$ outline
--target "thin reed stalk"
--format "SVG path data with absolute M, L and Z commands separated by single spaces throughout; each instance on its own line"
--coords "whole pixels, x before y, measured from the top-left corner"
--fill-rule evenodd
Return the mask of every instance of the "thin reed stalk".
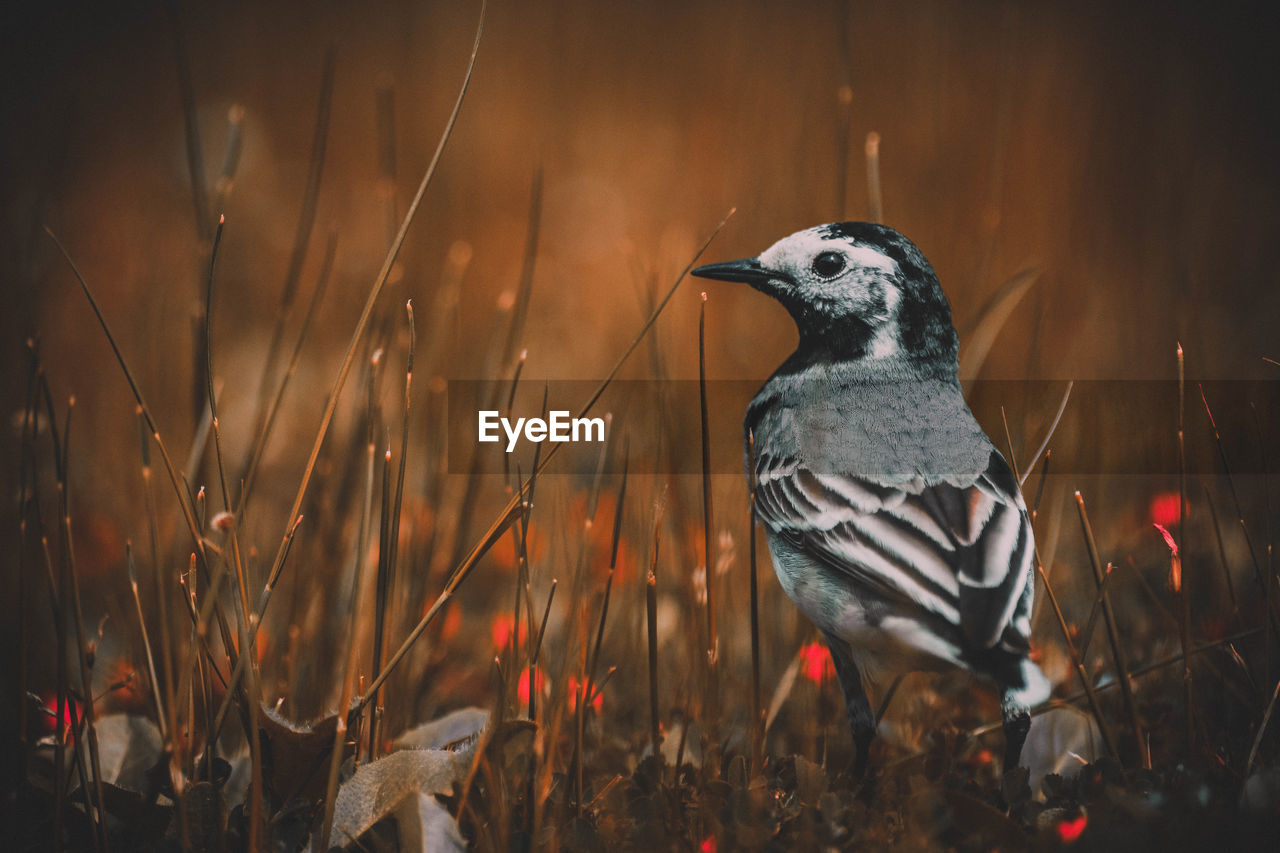
M 1267 705 L 1252 744 L 1244 769 L 1244 775 L 1248 776 L 1252 769 L 1263 739 L 1277 702 L 1277 698 L 1280 697 L 1280 682 L 1278 682 Z
M 358 721 L 362 708 L 353 710 L 349 713 L 360 652 L 360 637 L 359 624 L 361 615 L 364 611 L 368 584 L 361 583 L 367 554 L 367 542 L 373 490 L 375 446 L 371 440 L 366 447 L 365 486 L 352 571 L 350 598 L 351 607 L 347 623 L 346 640 L 347 654 L 340 682 L 340 698 L 335 719 L 335 729 L 323 807 L 323 813 L 317 850 L 328 850 L 333 821 L 339 772 L 343 762 L 348 730 L 353 720 Z
M 700 294 L 698 334 L 702 509 L 706 606 L 705 664 L 708 672 L 704 702 L 704 717 L 711 733 L 710 742 L 715 743 L 719 713 L 718 704 L 719 693 L 718 660 L 719 654 L 715 607 L 714 581 L 715 577 L 714 524 L 711 478 L 709 411 L 708 404 L 706 370 L 706 315 L 707 295 L 705 291 Z
M 247 682 L 242 712 L 246 722 L 251 760 L 251 793 L 249 799 L 249 825 L 248 848 L 251 853 L 257 853 L 262 844 L 262 833 L 265 825 L 262 754 L 257 719 L 260 694 L 258 687 L 258 667 L 253 647 L 249 645 L 249 625 L 252 620 L 249 602 L 248 582 L 239 544 L 238 526 L 227 481 L 213 381 L 214 369 L 212 337 L 213 305 L 213 291 L 218 254 L 226 218 L 220 215 L 211 250 L 206 287 L 204 338 L 208 403 L 213 430 L 216 465 L 228 527 L 240 607 L 236 610 L 239 642 L 239 658 L 247 661 Z M 215 743 L 210 739 L 207 752 L 211 751 Z M 228 695 L 236 693 L 234 689 L 228 691 Z
M 387 562 L 389 552 L 391 485 L 391 453 L 389 445 L 384 452 L 381 481 L 378 555 L 374 581 L 375 610 L 373 635 L 374 665 L 371 671 L 376 672 L 379 665 L 381 656 L 380 629 L 384 626 L 386 610 L 386 587 L 389 582 L 389 568 Z M 375 696 L 370 712 L 367 753 L 370 762 L 377 757 L 378 718 L 380 707 Z
M 387 599 L 396 577 L 400 522 L 403 498 L 409 436 L 409 424 L 416 343 L 414 316 L 412 300 L 408 300 L 405 305 L 409 337 L 406 364 L 402 414 L 401 440 L 395 491 L 394 502 L 390 510 L 390 521 L 385 539 L 386 559 L 380 563 L 376 592 L 373 655 L 371 672 L 376 673 L 381 669 L 383 645 L 387 628 Z M 376 757 L 380 716 L 370 728 L 370 758 Z M 374 695 L 374 707 L 378 708 L 378 696 Z
M 880 174 L 880 135 L 875 132 L 869 132 L 866 137 L 864 149 L 866 164 L 868 191 L 868 221 L 878 223 L 883 221 L 883 205 Z
M 1138 711 L 1129 676 L 1123 647 L 1120 641 L 1115 616 L 1109 598 L 1102 589 L 1104 580 L 1097 547 L 1081 493 L 1077 490 L 1075 497 L 1092 570 L 1097 588 L 1103 596 L 1102 610 L 1118 679 L 1143 767 L 1150 769 L 1150 751 Z
M 848 212 L 848 178 L 853 118 L 853 50 L 851 35 L 850 0 L 842 0 L 838 5 L 836 21 L 840 33 L 839 46 L 839 65 L 841 82 L 836 91 L 836 105 L 837 111 L 835 148 L 836 152 L 835 171 L 835 210 L 841 211 L 841 219 L 850 219 Z
M 72 604 L 71 611 L 76 632 L 77 657 L 79 662 L 83 701 L 82 706 L 86 722 L 86 737 L 82 740 L 87 741 L 93 791 L 93 817 L 96 831 L 95 846 L 100 851 L 108 850 L 105 803 L 102 784 L 102 766 L 96 727 L 96 710 L 93 697 L 92 676 L 84 619 L 80 586 L 73 541 L 68 482 L 62 479 L 57 488 L 61 527 L 60 531 L 63 573 L 70 585 L 68 592 Z M 69 439 L 71 414 L 76 401 L 73 397 L 68 400 L 67 416 L 63 433 L 62 468 L 64 475 L 69 471 Z
M 1074 641 L 1071 637 L 1071 630 L 1066 623 L 1066 617 L 1062 615 L 1062 610 L 1053 591 L 1053 587 L 1044 571 L 1044 567 L 1037 556 L 1036 570 L 1053 609 L 1053 615 L 1057 616 L 1057 623 L 1062 634 L 1062 639 L 1066 640 L 1066 651 L 1069 655 L 1076 674 L 1080 680 L 1080 687 L 1083 691 L 1082 695 L 1089 700 L 1089 709 L 1093 714 L 1093 718 L 1102 734 L 1102 742 L 1106 744 L 1107 752 L 1110 756 L 1119 757 L 1114 740 L 1111 737 L 1111 731 L 1102 715 L 1102 710 L 1088 673 L 1084 668 L 1084 659 L 1076 649 Z
M 164 704 L 160 692 L 160 685 L 149 635 L 139 595 L 136 565 L 133 556 L 132 541 L 126 543 L 126 559 L 131 592 L 146 657 L 153 705 L 155 709 L 157 726 L 162 740 L 167 739 L 167 721 Z
M 615 575 L 617 557 L 621 536 L 623 509 L 627 486 L 629 465 L 629 440 L 624 443 L 623 456 L 623 469 L 616 498 L 612 531 L 609 571 L 603 596 L 600 617 L 586 677 L 588 701 L 592 699 L 596 692 L 595 685 L 600 653 L 602 647 L 610 601 Z
M 646 578 L 646 609 L 648 664 L 648 681 L 650 716 L 650 741 L 653 754 L 658 756 L 661 744 L 661 734 L 658 692 L 657 582 L 656 574 L 661 538 L 664 504 L 660 501 L 657 507 L 651 549 L 650 562 Z
M 1108 562 L 1104 568 L 1102 585 L 1096 590 L 1096 595 L 1084 628 L 1080 633 L 1080 654 L 1082 659 L 1087 659 L 1090 645 L 1097 619 L 1101 613 L 1113 580 L 1117 574 L 1112 563 Z
M 186 162 L 191 189 L 196 233 L 200 240 L 207 239 L 211 231 L 209 223 L 208 194 L 205 176 L 203 152 L 189 58 L 186 48 L 181 19 L 177 5 L 169 6 L 176 70 L 184 121 Z
M 12 778 L 15 782 L 26 778 L 30 742 L 29 733 L 29 676 L 28 663 L 31 638 L 27 581 L 29 548 L 27 523 L 29 512 L 28 502 L 32 495 L 33 487 L 28 485 L 28 477 L 36 478 L 36 462 L 35 437 L 36 431 L 36 381 L 37 361 L 31 357 L 29 366 L 21 425 L 17 508 L 19 524 L 17 574 L 18 642 L 16 668 L 18 673 L 16 696 L 18 711 L 18 755 Z
M 759 771 L 763 762 L 763 722 L 760 689 L 760 645 L 757 543 L 757 524 L 758 520 L 756 503 L 758 486 L 756 463 L 754 433 L 749 429 L 748 434 L 749 511 L 748 541 L 749 545 L 749 615 L 751 658 L 751 697 L 752 771 Z
M 1190 644 L 1190 597 L 1178 546 L 1170 544 L 1171 578 L 1177 577 L 1175 593 L 1178 597 L 1179 607 L 1179 634 L 1183 655 L 1183 674 L 1186 723 L 1185 728 L 1186 746 L 1188 757 L 1193 754 L 1194 738 L 1194 693 L 1189 654 Z M 1179 537 L 1185 552 L 1188 529 L 1186 522 L 1187 513 L 1186 455 L 1185 450 L 1185 370 L 1183 349 L 1179 341 L 1176 347 L 1176 355 L 1178 382 L 1178 404 L 1177 425 L 1179 506 L 1178 525 Z
M 220 174 L 215 184 L 215 196 L 212 210 L 220 213 L 224 211 L 235 181 L 243 146 L 243 135 L 242 130 L 245 113 L 245 108 L 237 103 L 228 109 L 227 118 L 227 135 L 226 146 Z
M 1252 539 L 1247 526 L 1229 461 L 1214 417 L 1210 408 L 1202 385 L 1198 383 L 1198 388 L 1206 414 L 1209 419 L 1211 429 L 1227 481 L 1236 516 L 1246 543 L 1257 581 L 1264 594 L 1269 622 L 1270 636 L 1280 635 L 1280 621 L 1277 620 L 1276 609 L 1271 606 L 1272 600 Z M 1266 654 L 1270 654 L 1270 641 L 1266 646 Z
M 174 658 L 169 609 L 169 596 L 173 593 L 164 580 L 166 573 L 161 563 L 158 527 L 151 467 L 149 438 L 140 407 L 136 411 L 140 434 L 141 472 L 145 513 L 147 518 L 148 539 L 152 568 L 153 587 L 160 630 L 161 657 L 163 669 L 163 683 L 152 685 L 155 690 L 165 690 L 164 703 L 169 715 L 167 731 L 171 732 L 177 728 L 177 709 Z
M 1047 470 L 1049 455 L 1048 446 L 1060 423 L 1071 394 L 1074 384 L 1074 379 L 1068 383 L 1050 426 L 1036 453 L 1031 456 L 1032 461 L 1029 468 L 1019 476 L 1019 487 L 1023 486 L 1038 460 L 1043 459 Z M 1035 506 L 1038 507 L 1044 484 L 1044 471 L 1042 476 L 1035 500 Z
M 1036 568 L 1056 616 L 1062 637 L 1067 646 L 1068 652 L 1084 693 L 1088 700 L 1091 712 L 1100 731 L 1109 754 L 1118 758 L 1119 754 L 1102 712 L 1093 686 L 1084 665 L 1084 657 L 1075 644 L 1069 627 L 1044 567 L 1037 546 L 1032 549 Z M 1012 440 L 1002 407 L 1002 416 L 1009 453 L 1009 460 L 1013 473 L 1018 480 L 1020 490 L 1025 478 L 1019 476 Z M 1041 490 L 1048 466 L 1048 451 L 1044 450 L 1046 461 L 1042 471 Z M 1066 401 L 1065 397 L 1059 409 L 1059 418 Z M 1039 504 L 1039 494 L 1035 503 Z M 1050 437 L 1054 428 L 1050 428 Z M 1031 518 L 1034 520 L 1034 509 Z

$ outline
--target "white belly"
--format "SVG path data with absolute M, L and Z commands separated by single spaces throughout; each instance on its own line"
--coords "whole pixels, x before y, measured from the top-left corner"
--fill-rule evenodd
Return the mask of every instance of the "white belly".
M 850 584 L 842 581 L 838 574 L 814 565 L 806 556 L 784 546 L 776 548 L 770 536 L 770 550 L 776 574 L 783 589 L 800 610 L 823 631 L 846 641 L 864 679 L 873 683 L 881 683 L 884 677 L 912 671 L 932 671 L 955 666 L 964 667 L 957 647 L 916 619 L 906 615 L 896 615 L 856 596 Z

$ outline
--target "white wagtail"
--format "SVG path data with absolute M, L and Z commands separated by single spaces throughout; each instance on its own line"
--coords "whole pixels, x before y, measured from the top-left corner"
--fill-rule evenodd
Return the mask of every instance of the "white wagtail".
M 1050 684 L 1028 656 L 1033 584 L 1033 533 L 1016 478 L 971 414 L 958 381 L 958 341 L 947 300 L 931 266 L 916 246 L 896 231 L 878 224 L 848 222 L 819 226 L 784 238 L 757 257 L 699 267 L 694 276 L 747 283 L 780 301 L 799 329 L 799 346 L 762 387 L 749 405 L 744 427 L 754 441 L 757 513 L 765 527 L 776 574 L 789 597 L 821 629 L 831 650 L 857 747 L 855 771 L 862 776 L 877 724 L 861 678 L 876 684 L 883 674 L 961 667 L 992 679 L 1000 693 L 1006 744 L 1006 769 L 1017 765 L 1030 724 L 1029 708 L 1049 698 Z

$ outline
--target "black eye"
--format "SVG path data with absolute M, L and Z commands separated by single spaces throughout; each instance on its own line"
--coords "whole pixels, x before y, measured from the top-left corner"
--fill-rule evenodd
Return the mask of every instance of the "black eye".
M 833 278 L 843 271 L 846 266 L 845 258 L 841 253 L 833 251 L 825 251 L 817 255 L 812 262 L 811 267 L 812 271 L 822 278 Z

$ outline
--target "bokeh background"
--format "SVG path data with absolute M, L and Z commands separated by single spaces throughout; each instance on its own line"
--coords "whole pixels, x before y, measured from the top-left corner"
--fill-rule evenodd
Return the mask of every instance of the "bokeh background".
M 667 286 L 730 206 L 738 210 L 705 258 L 752 256 L 779 237 L 812 224 L 869 215 L 864 139 L 879 133 L 884 220 L 913 238 L 934 264 L 963 329 L 1008 278 L 1032 265 L 1041 275 L 1002 329 L 981 376 L 1005 380 L 1172 380 L 1180 340 L 1191 379 L 1275 381 L 1280 294 L 1276 275 L 1280 216 L 1280 41 L 1265 4 L 1061 2 L 492 2 L 468 100 L 381 302 L 392 318 L 410 296 L 419 307 L 419 346 L 430 328 L 446 336 L 419 384 L 411 466 L 425 484 L 444 380 L 491 379 L 524 261 L 531 197 L 540 173 L 540 225 L 526 329 L 525 379 L 601 379 L 641 321 L 654 291 Z M 333 102 L 314 230 L 299 282 L 312 289 L 330 232 L 338 239 L 332 278 L 266 462 L 268 473 L 247 535 L 271 555 L 316 421 L 390 231 L 429 160 L 460 83 L 479 7 L 472 2 L 6 4 L 0 29 L 0 347 L 6 420 L 23 405 L 29 337 L 35 336 L 59 406 L 74 393 L 72 485 L 88 587 L 124 615 L 123 541 L 144 536 L 133 400 L 81 293 L 42 228 L 56 231 L 93 287 L 172 445 L 184 456 L 194 427 L 192 325 L 201 310 L 213 197 L 198 214 L 193 204 L 178 67 L 187 63 L 210 197 L 227 150 L 229 111 L 242 108 L 242 157 L 221 209 L 227 217 L 214 306 L 215 372 L 225 385 L 220 414 L 229 458 L 246 454 L 260 373 L 299 223 L 326 50 L 335 50 Z M 1096 429 L 1098 412 L 1073 412 L 1059 439 L 1103 449 L 1091 476 L 1052 477 L 1066 570 L 1087 578 L 1068 495 L 1077 488 L 1098 499 L 1109 549 L 1160 569 L 1164 545 L 1150 532 L 1151 500 L 1176 485 L 1176 461 L 1143 477 L 1099 475 L 1155 440 L 1167 447 L 1177 412 L 1130 409 Z M 712 379 L 763 379 L 790 350 L 795 335 L 783 311 L 758 293 L 709 282 L 707 363 Z M 1241 496 L 1253 530 L 1270 530 L 1263 473 L 1277 413 L 1224 386 L 1223 441 L 1239 463 Z M 625 376 L 697 378 L 698 283 L 685 283 Z M 1025 455 L 1037 444 L 1061 390 L 1020 399 L 1016 382 L 1005 387 L 1015 442 Z M 697 565 L 697 478 L 675 485 L 688 506 L 672 561 Z M 739 476 L 717 477 L 718 503 L 736 528 L 741 569 L 746 493 Z M 502 482 L 489 478 L 456 533 L 473 537 L 496 512 Z M 1188 404 L 1191 451 L 1211 474 L 1215 448 L 1194 392 Z M 314 543 L 291 583 L 322 587 L 340 571 Z M 350 391 L 324 463 L 339 471 L 360 396 Z M 394 179 L 379 147 L 379 91 L 394 97 Z M 741 411 L 713 410 L 712 443 L 736 455 Z M 548 530 L 570 524 L 583 482 L 549 505 Z M 428 312 L 466 258 L 457 304 L 443 321 Z M 697 451 L 697 420 L 666 424 L 665 442 Z M 637 528 L 650 524 L 657 483 L 635 497 Z M 16 418 L 3 473 L 12 484 L 19 462 Z M 484 694 L 486 639 L 469 690 Z M 428 516 L 437 511 L 425 485 L 410 496 Z M 482 599 L 465 624 L 487 638 Z M 465 472 L 449 470 L 447 495 L 465 489 Z M 1227 552 L 1243 573 L 1243 542 L 1228 539 Z M 164 533 L 180 552 L 181 530 L 169 515 Z M 394 369 L 386 382 L 388 412 L 395 413 Z M 423 580 L 402 618 L 426 600 Z M 1194 547 L 1216 554 L 1207 532 Z M 657 440 L 638 424 L 632 441 Z M 775 675 L 791 650 L 766 663 Z

